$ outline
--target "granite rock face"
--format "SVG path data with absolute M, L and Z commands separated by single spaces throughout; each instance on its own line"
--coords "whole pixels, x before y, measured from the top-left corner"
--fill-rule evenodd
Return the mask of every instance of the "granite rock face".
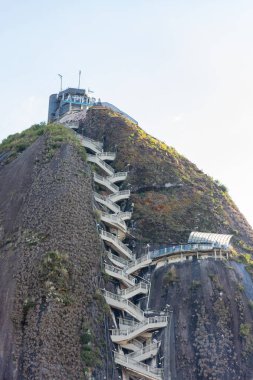
M 98 290 L 104 286 L 115 292 L 115 282 L 111 282 L 103 273 L 103 248 L 98 235 L 96 217 L 93 211 L 92 191 L 97 187 L 92 181 L 91 168 L 80 155 L 75 145 L 60 138 L 61 144 L 52 145 L 45 133 L 8 164 L 4 162 L 9 152 L 1 153 L 0 182 L 0 379 L 8 380 L 25 379 L 89 379 L 92 375 L 95 380 L 109 379 L 116 380 L 120 375 L 113 364 L 112 345 L 109 331 L 112 326 L 109 309 Z M 193 164 L 170 147 L 148 135 L 137 125 L 110 110 L 94 107 L 89 110 L 80 121 L 79 133 L 104 143 L 104 151 L 117 151 L 116 159 L 112 164 L 116 171 L 128 171 L 127 180 L 121 185 L 121 189 L 131 189 L 131 199 L 121 203 L 122 211 L 134 209 L 129 238 L 125 241 L 138 255 L 144 253 L 148 242 L 151 249 L 172 243 L 184 242 L 192 230 L 232 234 L 235 251 L 248 255 L 248 265 L 210 260 L 193 261 L 143 269 L 138 275 L 151 280 L 151 290 L 148 302 L 141 301 L 143 308 L 147 307 L 159 312 L 169 305 L 173 311 L 173 319 L 168 329 L 158 332 L 156 338 L 162 341 L 159 359 L 165 366 L 165 378 L 171 376 L 172 380 L 250 380 L 253 376 L 253 344 L 252 337 L 253 315 L 253 290 L 252 278 L 248 272 L 253 271 L 253 265 L 249 258 L 253 251 L 253 230 L 231 199 L 225 187 L 202 172 Z
M 95 222 L 92 204 L 92 180 L 90 169 L 87 163 L 83 162 L 73 146 L 62 143 L 51 158 L 48 150 L 44 135 L 9 164 L 2 167 L 0 171 L 1 248 L 0 257 L 0 305 L 0 379 L 78 379 L 85 378 L 93 371 L 97 379 L 103 379 L 107 373 L 114 379 L 110 341 L 106 327 L 109 323 L 104 300 L 96 291 L 103 283 L 101 276 L 101 261 L 102 249 Z M 87 353 L 85 344 L 93 348 Z

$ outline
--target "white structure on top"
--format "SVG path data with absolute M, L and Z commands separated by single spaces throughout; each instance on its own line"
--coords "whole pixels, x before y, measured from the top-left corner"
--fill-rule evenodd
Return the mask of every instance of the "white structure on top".
M 215 248 L 215 246 L 216 246 L 224 248 L 229 248 L 230 245 L 230 241 L 233 235 L 219 234 L 211 233 L 207 233 L 203 232 L 193 231 L 190 235 L 188 241 L 188 243 L 192 244 L 199 243 L 213 244 Z

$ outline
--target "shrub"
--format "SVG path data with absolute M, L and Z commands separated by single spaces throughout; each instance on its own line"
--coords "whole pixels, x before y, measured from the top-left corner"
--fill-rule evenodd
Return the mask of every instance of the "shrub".
M 201 286 L 201 282 L 196 280 L 193 280 L 191 286 L 191 290 L 195 290 L 199 288 Z
M 175 283 L 177 280 L 178 282 L 178 278 L 177 276 L 175 267 L 173 265 L 173 267 L 169 269 L 163 280 L 163 282 L 165 286 L 168 285 Z
M 240 336 L 244 338 L 250 335 L 251 333 L 251 328 L 250 324 L 246 323 L 242 324 L 240 326 Z

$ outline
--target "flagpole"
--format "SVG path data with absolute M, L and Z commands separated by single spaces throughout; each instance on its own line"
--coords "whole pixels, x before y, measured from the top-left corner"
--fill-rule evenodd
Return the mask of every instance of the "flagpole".
M 79 70 L 79 78 L 78 85 L 78 89 L 80 89 L 80 82 L 81 74 L 81 70 Z

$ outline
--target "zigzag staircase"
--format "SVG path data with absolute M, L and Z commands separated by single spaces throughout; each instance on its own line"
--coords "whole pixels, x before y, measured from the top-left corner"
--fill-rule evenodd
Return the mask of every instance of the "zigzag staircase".
M 152 342 L 152 332 L 165 327 L 167 323 L 167 316 L 160 317 L 146 318 L 143 310 L 135 304 L 136 297 L 148 295 L 150 285 L 131 275 L 152 263 L 148 254 L 137 260 L 133 253 L 123 241 L 128 234 L 127 221 L 131 219 L 131 212 L 121 211 L 120 202 L 130 197 L 130 190 L 121 190 L 118 184 L 127 178 L 127 172 L 120 172 L 116 173 L 112 166 L 104 161 L 113 161 L 116 157 L 115 152 L 104 152 L 102 143 L 83 136 L 78 135 L 82 145 L 88 150 L 87 161 L 97 166 L 101 174 L 94 172 L 93 179 L 98 188 L 103 190 L 103 194 L 94 191 L 94 199 L 100 222 L 104 227 L 100 228 L 100 236 L 107 248 L 107 256 L 111 264 L 105 262 L 104 267 L 106 273 L 119 283 L 117 294 L 104 290 L 102 292 L 113 313 L 116 310 L 123 315 L 127 314 L 130 319 L 119 318 L 118 328 L 111 331 L 112 342 L 118 346 L 118 351 L 114 353 L 115 362 L 122 366 L 123 376 L 129 379 L 136 379 L 159 380 L 163 379 L 163 370 L 154 366 L 154 362 L 160 346 L 160 342 Z M 151 360 L 150 364 L 142 363 Z

